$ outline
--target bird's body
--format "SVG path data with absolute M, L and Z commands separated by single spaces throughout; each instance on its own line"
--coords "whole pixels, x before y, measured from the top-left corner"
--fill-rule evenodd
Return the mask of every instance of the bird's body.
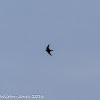
M 52 56 L 50 52 L 50 51 L 54 51 L 49 49 L 49 44 L 46 49 L 47 52 Z

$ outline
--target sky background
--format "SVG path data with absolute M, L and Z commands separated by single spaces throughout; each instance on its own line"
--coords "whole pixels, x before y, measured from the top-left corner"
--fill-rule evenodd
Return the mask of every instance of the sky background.
M 100 1 L 98 0 L 0 0 L 0 95 L 6 94 L 9 95 L 22 95 L 43 94 L 44 96 L 43 100 L 100 100 Z M 51 56 L 45 51 L 47 44 L 50 44 L 50 48 L 55 51 L 51 52 L 53 56 Z M 11 100 L 9 99 L 2 99 L 5 100 Z M 35 100 L 40 100 L 39 98 Z M 16 100 L 18 99 L 13 99 Z M 29 99 L 32 100 L 34 99 Z

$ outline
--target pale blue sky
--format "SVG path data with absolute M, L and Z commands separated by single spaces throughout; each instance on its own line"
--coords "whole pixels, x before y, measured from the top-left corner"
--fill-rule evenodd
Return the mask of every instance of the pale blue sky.
M 100 1 L 98 0 L 1 0 L 0 3 L 0 94 L 20 95 L 43 94 L 45 96 L 43 100 L 100 100 Z M 48 44 L 50 44 L 50 48 L 54 50 L 52 53 L 53 56 L 48 55 L 45 49 Z M 9 98 L 5 100 L 10 100 Z

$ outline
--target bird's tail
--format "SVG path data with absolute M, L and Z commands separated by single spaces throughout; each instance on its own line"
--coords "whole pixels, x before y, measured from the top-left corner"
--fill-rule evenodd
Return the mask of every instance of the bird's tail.
M 54 50 L 49 50 L 52 51 Z

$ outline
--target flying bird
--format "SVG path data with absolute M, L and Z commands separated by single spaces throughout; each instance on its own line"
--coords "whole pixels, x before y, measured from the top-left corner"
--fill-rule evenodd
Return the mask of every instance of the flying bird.
M 50 51 L 54 51 L 49 49 L 49 44 L 46 49 L 47 52 L 52 56 L 50 52 Z

